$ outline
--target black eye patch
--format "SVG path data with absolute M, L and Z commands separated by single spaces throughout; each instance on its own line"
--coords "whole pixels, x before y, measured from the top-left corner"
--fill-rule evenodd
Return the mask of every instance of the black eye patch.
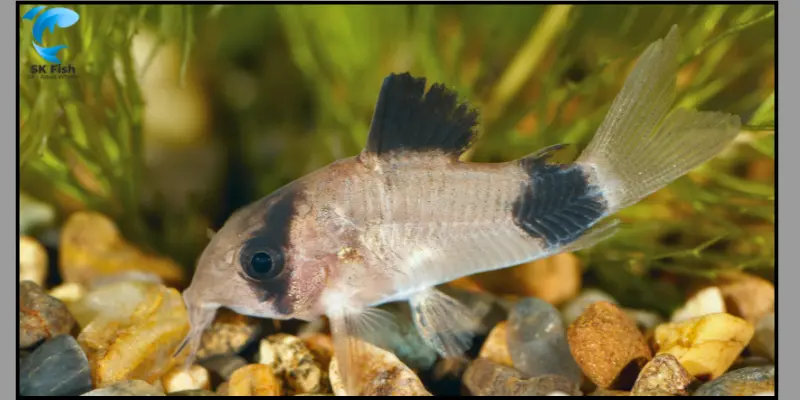
M 240 275 L 248 281 L 251 288 L 261 301 L 274 303 L 278 312 L 288 315 L 293 312 L 293 305 L 290 296 L 289 289 L 291 276 L 286 256 L 287 249 L 291 248 L 290 237 L 291 224 L 296 215 L 296 207 L 302 200 L 302 188 L 290 184 L 261 200 L 262 204 L 263 225 L 253 232 L 250 237 L 244 244 L 239 256 Z

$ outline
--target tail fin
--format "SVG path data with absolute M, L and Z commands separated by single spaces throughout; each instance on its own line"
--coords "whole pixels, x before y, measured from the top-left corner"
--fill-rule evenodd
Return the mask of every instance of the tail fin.
M 640 57 L 593 139 L 576 162 L 589 167 L 595 184 L 604 190 L 610 214 L 634 204 L 717 155 L 728 144 L 735 138 L 740 129 L 740 120 L 738 116 L 714 112 L 700 112 L 691 110 L 679 109 L 667 115 L 675 97 L 675 82 L 678 65 L 677 54 L 679 39 L 678 26 L 673 26 L 665 39 L 660 39 L 649 46 Z

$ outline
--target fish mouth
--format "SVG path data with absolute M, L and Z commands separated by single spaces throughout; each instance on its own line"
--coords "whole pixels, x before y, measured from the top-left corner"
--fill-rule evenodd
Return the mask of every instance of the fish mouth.
M 256 318 L 262 319 L 279 320 L 284 320 L 297 319 L 296 315 L 286 315 L 278 313 L 273 310 L 256 310 L 245 307 L 233 306 L 223 306 L 226 308 L 240 315 Z

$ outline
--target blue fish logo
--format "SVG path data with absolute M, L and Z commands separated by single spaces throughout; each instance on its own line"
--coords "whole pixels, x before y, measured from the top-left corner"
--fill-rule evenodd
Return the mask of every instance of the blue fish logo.
M 35 22 L 32 29 L 34 40 L 33 45 L 37 53 L 45 60 L 51 63 L 57 64 L 61 64 L 61 60 L 57 57 L 57 53 L 62 49 L 67 48 L 67 45 L 58 45 L 51 47 L 44 47 L 38 44 L 44 44 L 42 40 L 42 34 L 49 28 L 52 34 L 57 24 L 60 28 L 66 28 L 72 26 L 79 20 L 79 16 L 75 11 L 60 7 L 47 10 L 38 17 Z M 33 20 L 45 6 L 39 6 L 30 10 L 24 14 L 23 19 Z

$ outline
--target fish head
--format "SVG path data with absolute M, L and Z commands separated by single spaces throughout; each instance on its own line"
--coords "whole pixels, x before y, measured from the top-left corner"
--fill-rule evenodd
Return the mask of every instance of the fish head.
M 320 315 L 318 311 L 320 294 L 324 288 L 330 262 L 324 247 L 318 244 L 319 237 L 312 211 L 315 207 L 305 192 L 303 181 L 298 180 L 235 212 L 213 236 L 200 257 L 190 285 L 182 294 L 189 316 L 191 328 L 186 341 L 198 340 L 202 333 L 212 322 L 218 308 L 224 307 L 243 315 L 280 320 L 293 319 L 310 320 Z

